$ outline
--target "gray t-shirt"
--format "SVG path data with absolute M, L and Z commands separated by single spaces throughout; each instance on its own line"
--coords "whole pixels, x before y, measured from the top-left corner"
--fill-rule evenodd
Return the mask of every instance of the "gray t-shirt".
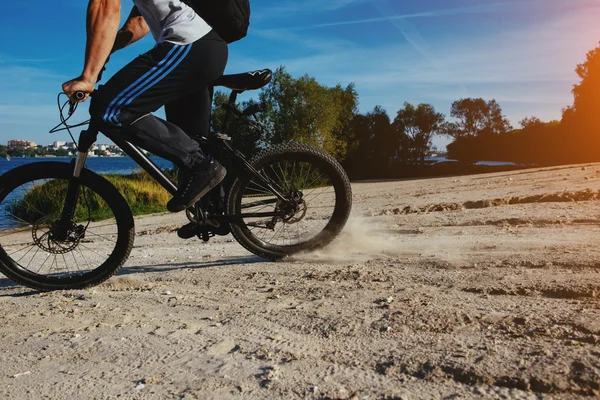
M 148 25 L 157 43 L 166 42 L 182 45 L 188 44 L 194 42 L 209 33 L 211 28 L 192 8 L 185 4 L 180 0 L 132 0 L 138 9 Z

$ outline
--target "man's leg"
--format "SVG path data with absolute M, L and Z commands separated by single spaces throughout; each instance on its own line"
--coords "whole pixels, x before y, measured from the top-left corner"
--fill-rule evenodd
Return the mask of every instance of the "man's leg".
M 168 121 L 182 128 L 184 132 L 193 138 L 206 137 L 209 133 L 213 94 L 213 86 L 205 85 L 194 93 L 175 100 L 165 105 L 166 116 Z
M 227 58 L 227 45 L 221 40 L 203 39 L 189 45 L 179 46 L 167 43 L 159 44 L 149 52 L 137 58 L 120 71 L 94 94 L 90 110 L 92 117 L 107 136 L 120 135 L 126 140 L 171 161 L 188 173 L 186 183 L 167 206 L 172 211 L 179 211 L 184 209 L 204 194 L 204 186 L 216 185 L 215 180 L 222 179 L 225 170 L 216 163 L 205 160 L 196 141 L 192 139 L 180 128 L 173 124 L 155 117 L 150 114 L 164 104 L 197 91 L 222 74 Z
M 175 97 L 183 90 L 181 81 L 186 81 L 186 69 L 179 67 L 169 73 L 170 68 L 183 62 L 181 52 L 186 46 L 176 46 L 169 44 L 157 45 L 149 52 L 138 57 L 120 71 L 104 85 L 100 86 L 93 96 L 90 110 L 92 117 L 107 136 L 117 135 L 153 153 L 169 160 L 182 168 L 190 168 L 198 158 L 203 158 L 197 142 L 187 136 L 183 130 L 173 124 L 155 117 L 150 114 Z

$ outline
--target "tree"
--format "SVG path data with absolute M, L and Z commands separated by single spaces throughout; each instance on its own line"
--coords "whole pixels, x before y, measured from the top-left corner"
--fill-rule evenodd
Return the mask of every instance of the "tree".
M 580 79 L 580 82 L 574 85 L 572 92 L 574 97 L 574 101 L 573 105 L 563 110 L 563 117 L 562 122 L 569 137 L 570 151 L 578 153 L 581 161 L 593 161 L 600 160 L 600 97 L 598 93 L 600 86 L 600 46 L 588 52 L 585 62 L 577 66 L 576 72 Z
M 380 106 L 376 106 L 371 112 L 367 114 L 367 127 L 371 140 L 371 161 L 376 170 L 385 171 L 389 166 L 391 161 L 395 154 L 397 146 L 397 141 L 392 132 L 390 119 L 385 109 Z
M 486 101 L 480 98 L 468 98 L 454 101 L 451 108 L 451 116 L 457 120 L 447 125 L 444 133 L 456 139 L 466 136 L 475 136 L 483 132 L 495 134 L 505 133 L 513 129 L 507 119 L 502 113 L 501 106 L 494 100 Z
M 216 91 L 213 96 L 213 102 L 211 114 L 211 129 L 212 133 L 220 131 L 226 112 L 222 105 L 228 102 L 228 95 L 221 91 Z
M 525 129 L 526 128 L 538 127 L 544 124 L 539 118 L 535 117 L 527 117 L 520 121 L 520 123 L 521 127 Z
M 350 176 L 354 178 L 380 177 L 384 176 L 388 173 L 391 160 L 394 157 L 397 146 L 397 141 L 391 129 L 390 119 L 385 110 L 380 106 L 376 106 L 373 110 L 366 114 L 358 114 L 354 116 L 351 126 L 352 136 L 353 140 L 349 144 L 347 154 L 344 165 Z
M 262 90 L 259 96 L 264 110 L 261 121 L 265 127 L 264 141 L 273 144 L 286 142 L 292 140 L 316 146 L 325 150 L 340 159 L 345 157 L 348 140 L 348 134 L 345 130 L 349 127 L 357 106 L 357 94 L 352 84 L 345 89 L 340 86 L 329 88 L 318 83 L 315 78 L 305 75 L 301 78 L 295 79 L 287 72 L 283 66 L 274 71 L 272 82 Z
M 248 159 L 256 154 L 264 145 L 261 130 L 250 124 L 248 119 L 242 118 L 232 115 L 229 124 L 227 132 L 232 137 L 232 144 L 235 149 L 241 151 Z M 213 109 L 211 117 L 211 127 L 213 132 L 220 131 L 226 114 L 226 110 L 222 106 L 230 101 L 228 95 L 220 91 L 214 93 L 213 104 Z M 256 103 L 253 99 L 234 106 L 241 111 L 251 105 Z
M 402 148 L 407 149 L 412 161 L 417 161 L 423 165 L 425 161 L 425 158 L 431 149 L 433 136 L 441 132 L 444 126 L 445 118 L 444 114 L 436 112 L 433 106 L 429 104 L 420 104 L 416 107 L 408 103 L 404 103 L 404 108 L 399 110 L 393 124 L 394 130 L 399 138 L 404 139 Z
M 340 84 L 330 90 L 331 99 L 340 105 L 336 122 L 331 133 L 331 144 L 330 148 L 331 154 L 339 160 L 343 160 L 346 155 L 350 144 L 353 139 L 352 128 L 352 121 L 357 113 L 358 103 L 358 94 L 353 83 L 344 88 Z
M 574 101 L 573 107 L 575 112 L 581 118 L 589 118 L 588 122 L 596 128 L 599 126 L 600 117 L 598 112 L 600 109 L 600 98 L 598 95 L 598 90 L 600 87 L 600 46 L 588 53 L 585 62 L 577 66 L 576 71 L 581 80 L 580 83 L 574 85 L 573 91 Z

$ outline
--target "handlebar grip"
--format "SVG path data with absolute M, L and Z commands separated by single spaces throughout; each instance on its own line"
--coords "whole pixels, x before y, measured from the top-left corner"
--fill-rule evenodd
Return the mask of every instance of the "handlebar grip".
M 77 91 L 73 94 L 73 98 L 79 101 L 83 100 L 84 99 L 86 95 L 85 92 L 81 91 Z

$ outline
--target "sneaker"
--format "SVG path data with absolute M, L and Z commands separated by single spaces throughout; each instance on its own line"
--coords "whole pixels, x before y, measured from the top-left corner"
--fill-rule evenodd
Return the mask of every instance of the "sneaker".
M 226 169 L 214 159 L 207 163 L 203 163 L 193 168 L 182 176 L 181 182 L 176 194 L 167 204 L 167 209 L 171 212 L 179 212 L 185 210 L 194 204 L 202 197 L 221 182 L 226 177 Z
M 195 223 L 191 222 L 181 227 L 177 230 L 177 234 L 179 238 L 184 239 L 189 239 L 194 237 L 197 236 L 198 232 L 198 225 Z

